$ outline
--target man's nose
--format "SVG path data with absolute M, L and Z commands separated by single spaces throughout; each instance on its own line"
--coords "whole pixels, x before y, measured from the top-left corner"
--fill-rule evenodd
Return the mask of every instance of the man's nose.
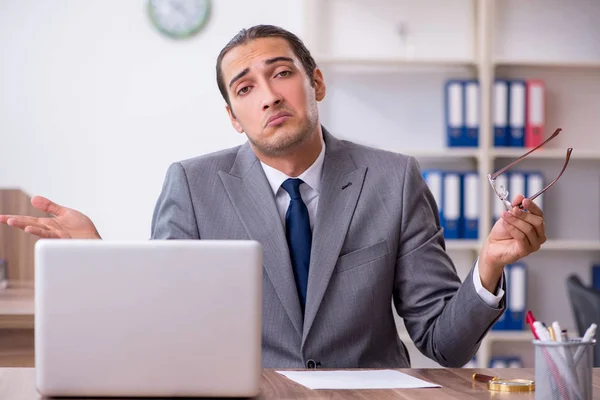
M 271 87 L 267 86 L 265 90 L 263 104 L 262 103 L 263 110 L 266 110 L 271 107 L 279 105 L 282 101 L 282 97 L 278 92 L 274 91 Z

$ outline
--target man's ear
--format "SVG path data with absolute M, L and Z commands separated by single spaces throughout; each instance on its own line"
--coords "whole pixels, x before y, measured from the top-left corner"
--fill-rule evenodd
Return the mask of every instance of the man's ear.
M 239 123 L 229 105 L 226 105 L 226 109 L 232 125 L 237 132 L 240 133 L 244 133 L 244 129 L 242 127 Z
M 315 96 L 317 101 L 320 101 L 324 99 L 326 92 L 326 86 L 324 80 L 324 78 L 322 72 L 319 68 L 315 68 L 314 72 L 313 73 L 313 80 L 315 91 Z

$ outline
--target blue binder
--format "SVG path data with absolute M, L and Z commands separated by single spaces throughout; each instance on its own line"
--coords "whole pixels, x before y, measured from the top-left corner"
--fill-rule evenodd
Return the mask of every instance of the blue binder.
M 538 172 L 528 172 L 526 178 L 526 196 L 529 197 L 542 190 L 544 186 L 544 179 L 542 173 Z M 543 201 L 544 193 L 535 199 L 533 202 L 543 210 L 544 206 Z
M 507 368 L 508 366 L 508 358 L 504 357 L 500 357 L 496 356 L 496 357 L 491 358 L 489 364 L 489 368 Z
M 521 80 L 515 80 L 509 82 L 509 126 L 508 145 L 512 147 L 524 147 L 525 142 L 526 108 L 526 82 Z
M 505 209 L 503 202 L 492 192 L 492 226 L 502 217 L 502 213 Z M 507 189 L 509 188 L 508 183 L 508 174 L 502 174 L 496 178 L 496 187 L 499 188 L 502 186 Z
M 444 229 L 443 208 L 443 172 L 440 170 L 431 169 L 427 169 L 422 171 L 422 175 L 425 181 L 435 200 L 439 215 L 440 221 L 440 226 Z
M 463 82 L 464 88 L 464 102 L 465 106 L 464 127 L 463 146 L 470 147 L 478 147 L 479 130 L 480 120 L 480 113 L 479 109 L 480 101 L 480 93 L 479 82 L 476 80 L 468 80 Z
M 507 173 L 509 182 L 508 184 L 509 196 L 509 200 L 512 204 L 512 202 L 516 197 L 516 196 L 520 194 L 524 195 L 527 193 L 526 188 L 526 173 L 519 171 L 515 171 Z
M 596 264 L 591 267 L 591 277 L 592 287 L 598 290 L 600 290 L 600 264 Z
M 463 222 L 463 227 L 462 231 L 464 239 L 478 239 L 479 217 L 480 213 L 479 206 L 479 176 L 477 172 L 468 172 L 463 175 L 463 214 L 462 218 Z
M 507 357 L 507 360 L 508 368 L 522 368 L 523 366 L 522 360 L 521 357 L 515 356 L 511 356 L 513 357 Z
M 450 80 L 446 82 L 445 89 L 445 118 L 447 134 L 447 143 L 448 147 L 456 147 L 465 146 L 465 138 L 464 132 L 465 128 L 464 124 L 465 116 L 465 105 L 464 86 L 462 81 L 458 80 Z
M 508 126 L 509 108 L 509 84 L 507 80 L 496 80 L 494 84 L 493 97 L 493 106 L 494 114 L 493 112 L 494 130 L 494 147 L 503 147 L 508 146 L 509 124 Z
M 445 172 L 443 180 L 443 205 L 442 210 L 444 222 L 444 237 L 447 239 L 458 239 L 462 237 L 460 228 L 461 224 L 461 197 L 461 174 L 457 172 Z
M 508 298 L 508 319 L 508 328 L 511 330 L 523 330 L 525 327 L 526 297 L 527 291 L 526 287 L 527 283 L 526 274 L 526 267 L 524 263 L 519 262 L 510 265 L 510 284 L 507 288 L 510 294 Z
M 493 325 L 492 330 L 500 331 L 498 330 L 504 331 L 510 329 L 509 313 L 510 297 L 510 292 L 508 289 L 512 283 L 510 281 L 511 277 L 509 272 L 510 268 L 510 265 L 507 265 L 504 270 L 504 274 L 505 284 L 507 290 L 505 290 L 505 296 L 506 310 L 502 314 L 495 324 Z

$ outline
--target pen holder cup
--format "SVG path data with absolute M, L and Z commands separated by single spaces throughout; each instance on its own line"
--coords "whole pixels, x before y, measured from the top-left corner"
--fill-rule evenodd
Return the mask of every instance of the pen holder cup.
M 579 338 L 563 342 L 554 342 L 533 340 L 535 351 L 535 399 L 552 400 L 556 399 L 565 400 L 592 400 L 593 347 L 597 341 L 582 342 Z

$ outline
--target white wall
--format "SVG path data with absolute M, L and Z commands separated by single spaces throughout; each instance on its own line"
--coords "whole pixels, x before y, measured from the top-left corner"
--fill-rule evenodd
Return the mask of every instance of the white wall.
M 177 42 L 160 36 L 150 24 L 145 13 L 145 1 L 91 1 L 63 0 L 52 2 L 37 0 L 0 0 L 0 134 L 2 154 L 0 158 L 0 187 L 20 188 L 30 194 L 41 194 L 65 205 L 81 210 L 93 219 L 105 239 L 149 239 L 152 211 L 169 164 L 178 160 L 241 144 L 246 138 L 234 131 L 229 122 L 215 80 L 215 60 L 221 48 L 242 28 L 261 23 L 275 24 L 302 35 L 302 0 L 286 0 L 285 4 L 272 0 L 214 0 L 212 18 L 204 30 L 192 40 Z

